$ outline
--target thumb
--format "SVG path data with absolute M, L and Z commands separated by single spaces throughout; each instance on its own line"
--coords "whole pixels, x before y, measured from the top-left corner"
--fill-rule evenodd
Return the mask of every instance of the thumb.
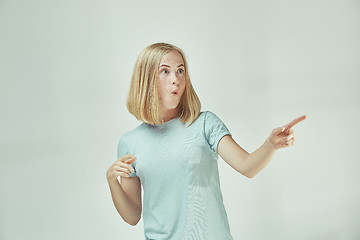
M 284 130 L 285 132 L 285 127 L 280 127 L 275 129 L 274 128 L 273 134 L 276 135 L 277 135 L 283 132 Z

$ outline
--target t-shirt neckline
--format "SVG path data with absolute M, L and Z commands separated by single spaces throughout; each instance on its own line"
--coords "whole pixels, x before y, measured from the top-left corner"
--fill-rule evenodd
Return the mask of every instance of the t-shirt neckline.
M 155 124 L 154 126 L 159 127 L 164 126 L 176 121 L 176 120 L 180 119 L 180 117 L 176 117 L 176 118 L 171 119 L 163 123 L 159 124 Z

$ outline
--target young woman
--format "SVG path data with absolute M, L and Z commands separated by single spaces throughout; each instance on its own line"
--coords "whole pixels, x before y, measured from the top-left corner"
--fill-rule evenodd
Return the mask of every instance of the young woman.
M 240 147 L 233 139 L 225 124 L 213 113 L 209 111 L 201 112 L 201 104 L 192 86 L 189 75 L 187 62 L 182 50 L 170 44 L 162 43 L 157 43 L 149 46 L 141 52 L 135 65 L 130 89 L 127 101 L 127 107 L 130 113 L 143 122 L 138 127 L 122 136 L 119 141 L 118 150 L 118 159 L 109 168 L 106 174 L 114 205 L 124 221 L 135 226 L 143 215 L 145 239 L 176 239 L 223 240 L 232 238 L 220 188 L 217 162 L 219 154 L 233 169 L 249 178 L 253 177 L 266 166 L 277 149 L 293 145 L 295 141 L 294 134 L 292 127 L 307 117 L 305 115 L 282 127 L 274 129 L 261 147 L 254 152 L 250 154 Z M 144 191 L 144 198 L 142 203 L 141 184 Z M 117 177 L 121 177 L 120 184 Z

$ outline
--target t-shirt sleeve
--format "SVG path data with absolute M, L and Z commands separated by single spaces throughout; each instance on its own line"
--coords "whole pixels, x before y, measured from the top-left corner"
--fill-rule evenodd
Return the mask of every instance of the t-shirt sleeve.
M 117 157 L 118 159 L 123 156 L 127 154 L 132 154 L 134 153 L 130 153 L 127 145 L 123 137 L 121 137 L 118 144 Z M 130 174 L 130 177 L 137 177 L 135 163 L 132 163 L 131 165 L 134 169 L 134 173 Z
M 226 135 L 230 135 L 231 137 L 231 134 L 226 126 L 219 117 L 218 117 L 213 113 L 209 111 L 205 112 L 204 126 L 204 130 L 206 139 L 210 146 L 213 152 L 217 152 L 218 142 L 219 144 L 220 139 Z

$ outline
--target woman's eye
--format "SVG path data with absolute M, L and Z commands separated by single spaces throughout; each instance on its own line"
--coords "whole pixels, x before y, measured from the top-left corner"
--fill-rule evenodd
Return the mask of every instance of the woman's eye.
M 183 69 L 179 69 L 178 72 L 179 73 L 181 74 L 185 72 L 184 71 Z
M 162 70 L 162 74 L 163 73 L 167 74 L 169 72 L 166 70 Z

